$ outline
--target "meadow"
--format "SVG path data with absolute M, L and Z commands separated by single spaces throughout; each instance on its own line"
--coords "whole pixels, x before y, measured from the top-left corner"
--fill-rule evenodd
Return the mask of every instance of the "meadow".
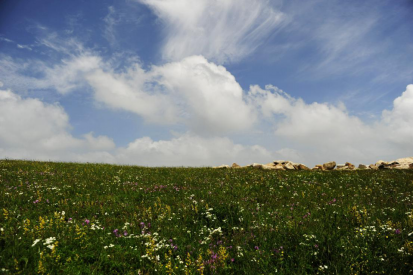
M 251 168 L 239 169 L 183 168 L 152 168 L 128 166 L 0 160 L 0 273 L 5 274 L 413 274 L 413 170 L 301 171 L 264 171 Z

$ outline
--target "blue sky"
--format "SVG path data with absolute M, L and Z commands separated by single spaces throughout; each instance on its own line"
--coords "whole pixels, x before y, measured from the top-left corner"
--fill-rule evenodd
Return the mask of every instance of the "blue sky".
M 91 1 L 1 1 L 0 9 L 0 158 L 101 162 L 155 166 L 205 166 L 236 162 L 243 165 L 254 162 L 266 163 L 276 159 L 286 159 L 311 165 L 332 160 L 339 162 L 373 163 L 379 159 L 389 160 L 413 155 L 413 22 L 411 1 L 256 1 L 238 0 L 216 1 L 163 0 Z

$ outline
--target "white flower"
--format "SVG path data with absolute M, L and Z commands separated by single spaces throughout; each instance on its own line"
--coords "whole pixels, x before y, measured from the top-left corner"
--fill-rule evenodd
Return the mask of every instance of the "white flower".
M 54 249 L 55 245 L 51 244 L 52 245 L 48 245 L 47 247 L 52 250 Z
M 42 240 L 40 239 L 36 239 L 32 245 L 32 247 L 33 247 L 40 241 Z
M 53 243 L 55 240 L 56 242 L 56 238 L 54 237 L 49 237 L 51 238 L 47 238 L 44 243 L 44 245 L 48 245 Z
M 110 244 L 109 247 L 114 247 L 114 245 L 112 244 Z
M 104 249 L 107 249 L 108 247 L 109 246 L 104 246 Z

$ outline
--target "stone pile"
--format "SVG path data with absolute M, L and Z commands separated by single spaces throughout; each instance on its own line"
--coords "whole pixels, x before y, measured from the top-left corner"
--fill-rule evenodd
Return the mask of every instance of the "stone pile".
M 378 161 L 374 164 L 369 165 L 369 166 L 361 164 L 357 167 L 351 163 L 347 162 L 344 164 L 337 164 L 333 161 L 318 165 L 311 169 L 312 170 L 326 171 L 339 170 L 370 170 L 393 169 L 413 169 L 413 157 L 407 157 L 388 162 L 381 160 Z M 233 163 L 232 166 L 227 165 L 223 165 L 212 168 L 222 169 L 235 168 L 245 168 L 250 167 L 258 169 L 269 170 L 311 170 L 303 164 L 284 160 L 276 160 L 270 163 L 266 164 L 255 163 L 245 166 L 241 166 L 236 163 Z

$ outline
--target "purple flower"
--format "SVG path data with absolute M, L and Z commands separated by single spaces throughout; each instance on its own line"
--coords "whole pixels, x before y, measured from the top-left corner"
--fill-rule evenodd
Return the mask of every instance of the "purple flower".
M 253 247 L 257 250 L 259 250 L 259 247 L 257 246 Z
M 320 247 L 316 244 L 313 246 L 316 248 Z
M 234 262 L 234 258 L 231 258 L 231 262 Z
M 400 229 L 396 229 L 395 232 L 395 234 L 401 234 L 401 230 Z
M 85 223 L 88 224 L 90 223 L 90 220 L 86 219 L 85 218 Z
M 127 236 L 128 235 L 127 231 L 124 231 L 124 236 Z

